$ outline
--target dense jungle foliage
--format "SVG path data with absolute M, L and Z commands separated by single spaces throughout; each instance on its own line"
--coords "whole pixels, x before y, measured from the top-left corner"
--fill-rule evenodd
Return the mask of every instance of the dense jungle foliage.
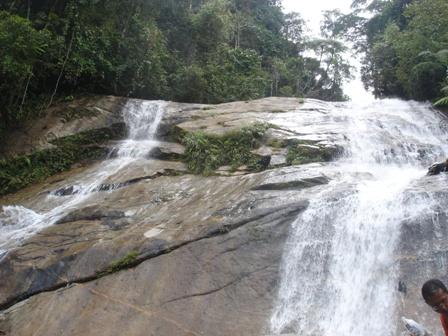
M 330 37 L 342 36 L 354 42 L 356 49 L 365 54 L 362 71 L 363 81 L 366 87 L 371 88 L 377 97 L 398 97 L 408 99 L 435 101 L 438 105 L 448 105 L 448 82 L 447 72 L 448 60 L 448 0 L 355 0 L 352 5 L 353 9 L 352 13 L 344 15 L 337 11 L 327 12 L 323 28 Z
M 0 1 L 0 130 L 13 129 L 24 121 L 43 113 L 57 100 L 69 100 L 78 95 L 87 94 L 109 94 L 150 99 L 163 99 L 187 102 L 215 103 L 272 96 L 316 97 L 329 100 L 345 100 L 341 87 L 342 81 L 349 76 L 350 66 L 343 60 L 344 45 L 332 39 L 310 40 L 306 38 L 304 22 L 298 14 L 283 14 L 279 0 L 32 0 Z

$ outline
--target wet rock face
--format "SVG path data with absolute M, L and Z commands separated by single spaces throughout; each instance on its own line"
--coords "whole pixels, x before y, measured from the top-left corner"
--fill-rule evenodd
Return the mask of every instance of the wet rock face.
M 67 335 L 103 333 L 109 335 L 120 335 L 126 330 L 137 335 L 146 333 L 155 335 L 184 334 L 236 335 L 243 327 L 246 335 L 259 335 L 268 319 L 277 290 L 279 266 L 290 223 L 306 208 L 307 203 L 300 187 L 281 193 L 267 190 L 251 191 L 262 181 L 269 183 L 287 177 L 292 180 L 308 176 L 299 169 L 290 168 L 246 177 L 202 177 L 180 176 L 133 185 L 122 190 L 123 195 L 110 195 L 110 205 L 115 204 L 114 211 L 104 205 L 105 193 L 98 193 L 97 205 L 75 210 L 58 224 L 48 228 L 8 255 L 1 263 L 1 276 L 4 280 L 0 289 L 4 311 L 4 320 L 0 324 L 0 329 L 10 335 L 27 335 L 44 317 L 36 307 L 48 309 L 52 317 L 47 323 L 42 335 L 57 335 L 62 328 Z M 131 250 L 138 253 L 132 264 L 111 272 L 107 271 L 111 265 L 124 258 Z M 147 210 L 140 214 L 133 214 L 128 208 L 140 202 L 148 204 Z M 106 320 L 113 319 L 117 324 L 106 325 L 92 320 L 93 315 Z M 167 183 L 172 186 L 170 192 L 163 193 L 158 189 Z M 117 200 L 130 197 L 128 202 L 120 204 Z M 112 305 L 114 313 L 103 310 Z M 147 198 L 154 192 L 159 198 Z M 209 193 L 213 185 L 216 191 Z M 168 209 L 179 209 L 174 213 Z
M 321 177 L 305 178 L 300 180 L 284 181 L 275 183 L 268 183 L 258 186 L 253 190 L 290 190 L 306 188 L 311 188 L 318 185 L 327 184 L 329 181 L 328 177 L 322 176 Z
M 288 231 L 288 224 L 303 208 L 304 204 L 297 204 L 293 209 L 272 211 L 255 220 L 245 219 L 249 222 L 235 229 L 205 238 L 201 238 L 145 261 L 131 270 L 119 272 L 89 283 L 77 284 L 49 293 L 45 293 L 32 297 L 23 307 L 20 314 L 16 314 L 13 308 L 5 313 L 6 321 L 1 325 L 2 330 L 15 335 L 25 335 L 33 331 L 45 319 L 45 335 L 57 335 L 64 329 L 64 335 L 92 335 L 96 334 L 113 335 L 127 334 L 134 335 L 237 335 L 243 328 L 246 335 L 259 335 L 269 315 L 276 293 L 277 275 L 284 242 Z M 46 317 L 50 311 L 51 319 Z
M 29 153 L 32 151 L 39 150 L 51 147 L 50 141 L 63 137 L 90 130 L 110 127 L 115 124 L 123 122 L 119 112 L 126 103 L 126 99 L 110 96 L 95 97 L 80 99 L 73 102 L 61 104 L 51 108 L 47 116 L 38 120 L 34 120 L 22 130 L 17 131 L 6 138 L 4 146 L 0 147 L 0 158 Z
M 111 209 L 103 209 L 95 207 L 87 207 L 77 210 L 75 210 L 67 215 L 56 222 L 56 225 L 65 223 L 81 221 L 93 221 L 105 219 L 112 220 L 126 218 L 125 212 Z
M 421 287 L 428 279 L 437 278 L 448 284 L 448 275 L 446 271 L 448 263 L 448 242 L 446 238 L 448 234 L 448 219 L 446 215 L 446 209 L 448 205 L 448 193 L 446 189 L 447 178 L 445 174 L 435 177 L 425 177 L 410 193 L 410 197 L 419 197 L 429 210 L 425 213 L 431 213 L 436 212 L 434 216 L 421 216 L 407 220 L 401 225 L 402 229 L 399 249 L 397 256 L 400 273 L 400 278 L 397 287 L 397 293 L 402 299 L 403 305 L 398 313 L 402 315 L 415 320 L 424 325 L 434 335 L 444 335 L 438 315 L 430 307 L 426 305 L 421 295 Z M 434 197 L 441 207 L 434 208 L 432 201 Z
M 316 111 L 300 111 L 301 102 L 296 99 L 270 99 L 251 102 L 242 102 L 212 106 L 169 103 L 158 135 L 164 139 L 148 157 L 137 161 L 99 184 L 87 202 L 70 211 L 54 225 L 44 229 L 12 251 L 0 261 L 0 306 L 2 313 L 0 320 L 0 333 L 17 336 L 35 335 L 260 335 L 264 333 L 277 293 L 281 260 L 290 225 L 306 208 L 308 203 L 332 177 L 322 160 L 310 160 L 317 163 L 288 166 L 286 158 L 291 139 L 312 141 L 315 146 L 339 145 L 340 139 L 331 129 L 320 130 L 319 138 L 307 139 L 313 134 L 309 129 L 288 129 L 288 120 L 298 113 L 305 119 Z M 209 176 L 192 175 L 183 162 L 184 148 L 172 130 L 183 134 L 200 130 L 208 134 L 222 135 L 260 122 L 278 125 L 269 129 L 262 140 L 263 144 L 252 153 L 262 160 L 264 171 L 253 173 L 246 167 L 221 167 Z M 0 200 L 0 205 L 14 202 L 41 212 L 56 206 L 75 196 L 77 179 L 95 166 L 74 169 Z M 120 121 L 116 112 L 123 103 L 119 98 L 115 106 L 111 103 L 107 120 Z
M 431 176 L 432 175 L 437 175 L 441 173 L 442 172 L 447 172 L 448 170 L 448 162 L 446 161 L 441 163 L 436 163 L 430 166 L 428 170 L 427 175 Z

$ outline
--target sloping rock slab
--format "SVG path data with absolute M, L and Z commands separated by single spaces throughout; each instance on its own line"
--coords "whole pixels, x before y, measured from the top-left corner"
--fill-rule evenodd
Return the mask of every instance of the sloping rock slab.
M 304 196 L 300 190 L 266 191 L 250 191 L 258 185 L 285 178 L 301 180 L 309 177 L 311 173 L 308 168 L 296 167 L 288 167 L 240 177 L 204 177 L 188 175 L 172 176 L 162 176 L 156 179 L 144 180 L 128 186 L 108 192 L 93 193 L 88 205 L 73 211 L 61 219 L 58 224 L 49 227 L 30 238 L 21 246 L 12 251 L 0 261 L 0 277 L 4 280 L 0 284 L 0 309 L 4 309 L 20 301 L 44 291 L 53 290 L 69 283 L 89 281 L 95 279 L 111 265 L 131 252 L 138 252 L 137 262 L 156 256 L 196 240 L 226 233 L 249 222 L 268 218 L 271 212 L 280 213 L 296 208 L 293 203 L 313 196 L 309 188 Z M 64 197 L 55 197 L 55 201 L 64 201 Z
M 136 267 L 90 282 L 77 284 L 51 292 L 39 294 L 4 312 L 0 330 L 7 335 L 23 336 L 32 334 L 36 336 L 107 335 L 253 335 L 262 335 L 271 310 L 277 290 L 279 269 L 284 243 L 287 237 L 289 224 L 306 205 L 300 202 L 294 205 L 261 213 L 252 220 L 248 218 L 234 222 L 234 226 L 223 230 L 211 229 L 205 238 L 193 241 L 169 252 L 145 261 Z

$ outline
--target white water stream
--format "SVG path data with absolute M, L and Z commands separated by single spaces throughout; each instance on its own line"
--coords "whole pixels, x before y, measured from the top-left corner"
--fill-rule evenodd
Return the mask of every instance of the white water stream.
M 394 258 L 400 235 L 400 223 L 404 220 L 430 213 L 437 200 L 427 194 L 423 197 L 409 192 L 409 187 L 424 176 L 430 163 L 443 160 L 448 156 L 447 134 L 443 117 L 425 104 L 395 100 L 373 101 L 365 106 L 352 103 L 329 105 L 334 119 L 344 124 L 348 150 L 343 158 L 333 164 L 338 174 L 320 194 L 312 200 L 308 209 L 294 221 L 284 253 L 281 271 L 281 281 L 277 302 L 270 321 L 270 333 L 306 336 L 347 336 L 398 335 L 400 324 L 397 319 L 400 300 L 397 289 L 398 279 L 398 266 Z
M 128 139 L 121 142 L 112 152 L 116 153 L 115 157 L 104 161 L 98 166 L 83 174 L 74 187 L 72 195 L 62 197 L 58 197 L 53 194 L 47 196 L 49 203 L 54 204 L 56 197 L 60 199 L 56 206 L 45 212 L 39 213 L 21 206 L 4 206 L 0 214 L 0 256 L 18 244 L 26 238 L 40 230 L 55 223 L 69 212 L 77 208 L 82 204 L 88 204 L 89 200 L 100 185 L 110 177 L 123 170 L 137 160 L 144 158 L 157 144 L 155 137 L 156 132 L 162 118 L 166 103 L 162 101 L 138 101 L 134 100 L 127 103 L 122 112 L 125 123 L 128 129 Z

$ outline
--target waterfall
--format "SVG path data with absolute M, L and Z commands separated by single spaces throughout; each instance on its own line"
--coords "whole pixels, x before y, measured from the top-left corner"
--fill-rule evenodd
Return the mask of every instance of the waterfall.
M 425 175 L 428 165 L 446 158 L 448 154 L 447 135 L 443 118 L 426 104 L 393 100 L 381 100 L 363 106 L 352 103 L 338 104 L 328 104 L 334 119 L 344 124 L 346 154 L 328 168 L 338 172 L 324 190 L 312 200 L 307 210 L 294 221 L 285 249 L 281 269 L 280 290 L 270 321 L 269 332 L 276 335 L 285 334 L 335 336 L 347 336 L 396 335 L 399 325 L 397 313 L 400 299 L 397 289 L 398 279 L 398 267 L 395 256 L 400 237 L 400 223 L 406 220 L 431 213 L 438 200 L 428 193 L 424 195 L 411 192 L 410 187 Z
M 0 216 L 0 255 L 4 254 L 26 238 L 44 228 L 53 224 L 68 213 L 83 204 L 88 204 L 89 200 L 101 184 L 109 178 L 138 160 L 145 159 L 148 154 L 157 144 L 155 138 L 156 132 L 162 118 L 166 103 L 162 101 L 140 101 L 134 100 L 127 102 L 122 112 L 124 121 L 128 129 L 128 138 L 120 143 L 112 151 L 116 156 L 103 162 L 80 176 L 76 184 L 72 186 L 74 191 L 71 196 L 58 197 L 53 194 L 49 194 L 44 202 L 48 202 L 49 210 L 42 213 L 17 205 L 4 206 Z

